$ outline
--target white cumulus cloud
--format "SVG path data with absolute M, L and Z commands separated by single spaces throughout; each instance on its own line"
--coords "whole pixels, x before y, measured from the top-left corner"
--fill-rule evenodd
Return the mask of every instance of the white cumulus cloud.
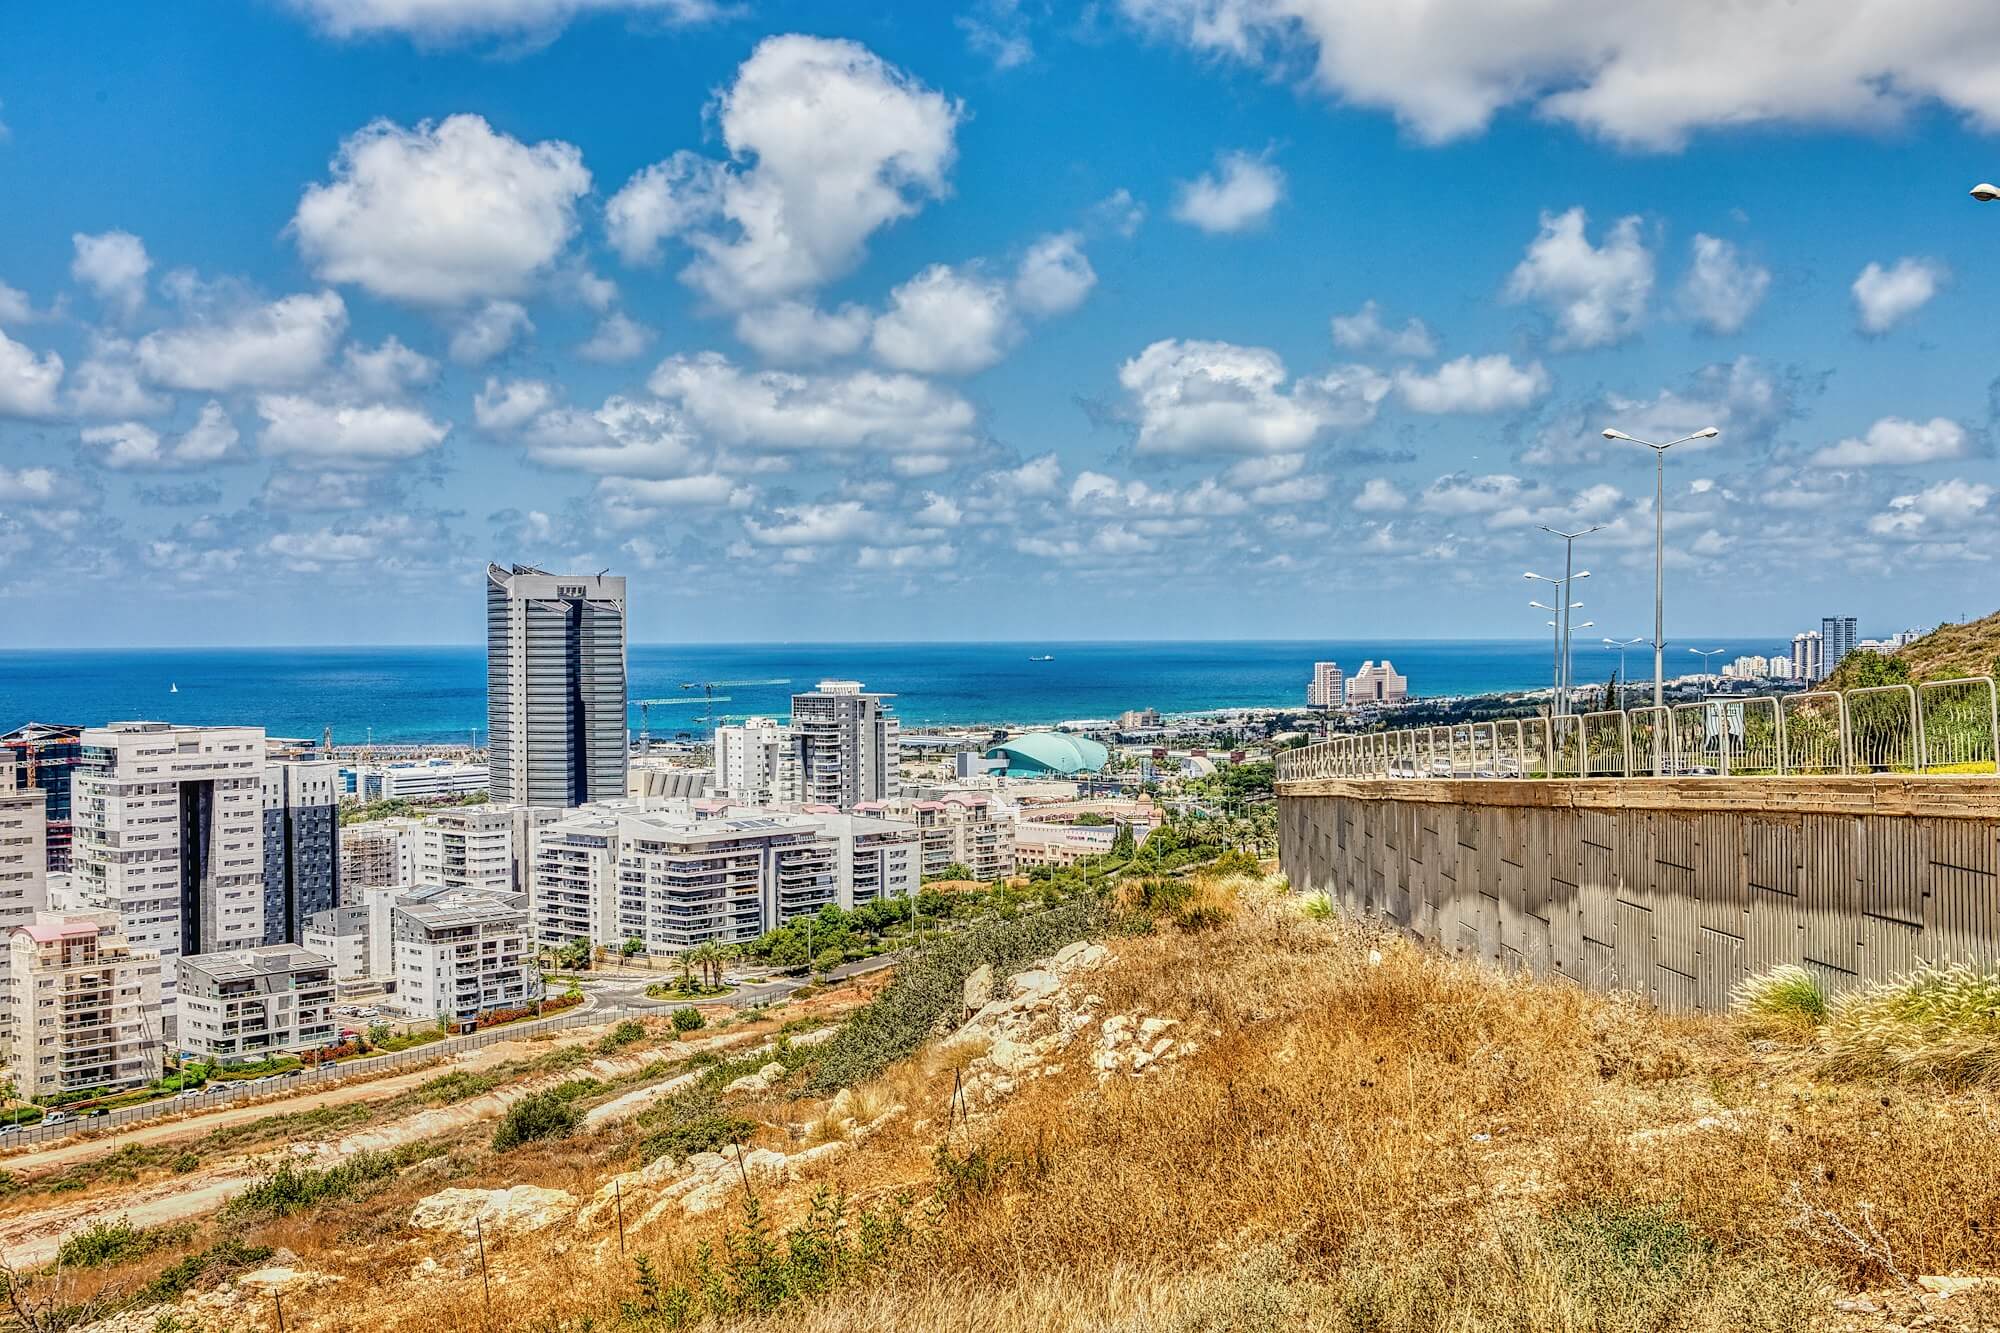
M 1281 170 L 1263 158 L 1237 150 L 1220 156 L 1216 168 L 1178 186 L 1173 217 L 1209 233 L 1235 233 L 1263 224 L 1283 197 L 1285 178 Z
M 834 312 L 823 311 L 806 301 L 784 301 L 739 313 L 735 321 L 735 335 L 767 361 L 783 365 L 809 365 L 850 355 L 860 349 L 867 340 L 874 320 L 868 311 L 852 303 Z
M 607 363 L 618 363 L 632 360 L 643 354 L 655 337 L 655 331 L 620 312 L 613 312 L 600 321 L 592 336 L 577 348 L 577 354 L 585 359 Z
M 1822 465 L 1840 467 L 1882 465 L 1913 465 L 1963 458 L 1971 451 L 1967 431 L 1958 423 L 1942 416 L 1923 422 L 1888 416 L 1875 422 L 1862 438 L 1849 437 L 1816 452 L 1811 461 Z
M 528 145 L 494 129 L 479 115 L 461 114 L 409 129 L 378 119 L 343 141 L 331 165 L 331 180 L 308 187 L 291 223 L 302 253 L 323 281 L 357 284 L 379 297 L 444 308 L 524 292 L 555 263 L 577 229 L 576 202 L 592 188 L 578 149 L 559 140 Z
M 802 294 L 848 271 L 860 260 L 870 235 L 946 194 L 962 107 L 854 42 L 792 34 L 767 38 L 758 45 L 716 104 L 716 120 L 731 161 L 714 164 L 685 154 L 637 173 L 606 207 L 612 242 L 628 259 L 645 260 L 670 236 L 677 235 L 695 252 L 683 278 L 719 305 L 736 310 Z
M 1642 319 L 1654 280 L 1654 261 L 1642 238 L 1639 217 L 1623 217 L 1605 235 L 1602 246 L 1593 246 L 1586 233 L 1587 217 L 1581 206 L 1559 214 L 1543 213 L 1540 232 L 1511 276 L 1506 292 L 1510 299 L 1539 301 L 1556 321 L 1559 347 L 1590 348 L 1613 344 L 1632 334 Z
M 461 318 L 452 332 L 448 345 L 448 353 L 454 361 L 466 365 L 480 365 L 503 353 L 519 338 L 533 331 L 534 325 L 524 305 L 510 300 L 490 300 Z
M 967 374 L 995 365 L 1018 335 L 1005 287 L 974 272 L 935 264 L 892 291 L 888 310 L 875 322 L 871 347 L 876 358 L 892 368 L 927 374 Z
M 86 428 L 79 433 L 83 443 L 101 449 L 103 464 L 116 470 L 199 466 L 233 458 L 240 437 L 237 429 L 220 403 L 212 400 L 203 407 L 194 425 L 170 443 L 152 428 L 134 421 Z
M 1886 269 L 1880 263 L 1870 262 L 1856 278 L 1851 289 L 1856 306 L 1858 325 L 1863 332 L 1874 334 L 1885 333 L 1906 319 L 1931 300 L 1949 276 L 1946 267 L 1934 259 L 1905 256 Z
M 1360 351 L 1380 350 L 1395 358 L 1428 359 L 1437 353 L 1435 336 L 1422 320 L 1412 317 L 1399 328 L 1390 328 L 1382 322 L 1380 305 L 1369 299 L 1353 314 L 1333 316 L 1330 323 L 1331 335 L 1335 344 L 1345 350 Z
M 482 36 L 510 36 L 533 38 L 553 34 L 579 16 L 603 12 L 620 12 L 675 24 L 696 23 L 712 19 L 725 10 L 713 0 L 290 0 L 290 4 L 330 36 L 346 39 L 394 33 L 425 41 L 453 41 Z
M 298 294 L 267 304 L 244 308 L 224 317 L 148 334 L 137 343 L 137 363 L 149 380 L 170 388 L 218 392 L 298 384 L 321 372 L 346 331 L 348 320 L 345 304 L 337 293 L 324 291 L 313 294 Z
M 1727 240 L 1698 232 L 1692 243 L 1692 262 L 1679 291 L 1681 309 L 1692 321 L 1712 332 L 1725 335 L 1739 331 L 1763 301 L 1772 279 L 1769 270 L 1745 257 Z
M 1408 505 L 1407 497 L 1387 478 L 1377 477 L 1367 480 L 1353 502 L 1353 508 L 1360 512 L 1370 513 L 1398 512 Z
M 1013 283 L 1014 300 L 1021 308 L 1033 314 L 1048 316 L 1066 313 L 1080 306 L 1096 283 L 1096 274 L 1082 248 L 1080 233 L 1070 231 L 1047 236 L 1036 242 L 1022 259 Z
M 553 405 L 555 398 L 554 390 L 547 382 L 535 380 L 502 381 L 490 376 L 474 398 L 474 419 L 479 428 L 496 431 L 510 431 L 522 427 Z
M 1519 107 L 1637 149 L 1676 150 L 1697 130 L 1768 126 L 1891 126 L 1926 102 L 1939 102 L 1986 130 L 2000 127 L 2000 85 L 1984 75 L 2000 62 L 2000 12 L 1948 4 L 1912 6 L 1899 0 L 1825 0 L 1812 4 L 1605 4 L 1598 0 L 1541 0 L 1530 12 L 1485 0 L 1429 0 L 1421 5 L 1327 0 L 1119 0 L 1119 8 L 1135 22 L 1203 53 L 1287 72 L 1303 66 L 1320 89 L 1343 104 L 1388 110 L 1419 140 L 1436 143 L 1478 133 L 1503 109 Z
M 334 468 L 366 468 L 400 461 L 423 454 L 443 441 L 449 429 L 417 408 L 395 404 L 334 402 L 296 394 L 264 394 L 257 399 L 257 409 L 264 422 L 259 438 L 260 450 L 268 456 L 295 459 L 301 463 Z
M 1936 483 L 1920 492 L 1897 496 L 1890 500 L 1886 509 L 1870 518 L 1868 528 L 1874 535 L 1912 537 L 1919 535 L 1929 526 L 1957 526 L 1984 514 L 1995 492 L 1993 487 L 1984 483 L 1970 483 L 1957 478 Z
M 1427 374 L 1404 368 L 1395 375 L 1396 387 L 1411 410 L 1426 413 L 1488 413 L 1516 411 L 1536 401 L 1550 389 L 1549 375 L 1539 361 L 1518 367 L 1505 353 L 1477 357 L 1466 355 L 1440 365 Z
M 1283 362 L 1274 351 L 1222 342 L 1167 339 L 1155 342 L 1120 367 L 1120 382 L 1132 400 L 1138 424 L 1136 451 L 1143 454 L 1189 455 L 1213 452 L 1241 454 L 1292 453 L 1302 449 L 1326 429 L 1359 427 L 1372 421 L 1392 382 L 1364 366 L 1341 367 L 1320 378 L 1290 381 Z
M 39 356 L 25 344 L 13 340 L 0 330 L 0 416 L 43 417 L 56 415 L 58 410 L 58 389 L 63 376 L 64 364 L 62 357 L 52 350 Z
M 140 238 L 128 232 L 114 230 L 94 235 L 79 233 L 73 234 L 74 257 L 71 266 L 72 276 L 90 288 L 106 306 L 123 318 L 134 316 L 145 301 L 146 277 L 152 265 Z

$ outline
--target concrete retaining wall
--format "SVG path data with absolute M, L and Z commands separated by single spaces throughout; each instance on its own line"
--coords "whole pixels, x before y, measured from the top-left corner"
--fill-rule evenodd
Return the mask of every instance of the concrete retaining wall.
M 1667 1010 L 1720 1010 L 1740 979 L 1780 963 L 1802 963 L 1839 988 L 1901 975 L 1926 962 L 2000 963 L 2000 780 L 1798 777 L 1759 779 L 1632 779 L 1552 782 L 1333 780 L 1284 784 L 1280 789 L 1281 862 L 1297 891 L 1324 891 L 1349 912 L 1384 918 L 1447 950 L 1596 987 L 1638 989 Z

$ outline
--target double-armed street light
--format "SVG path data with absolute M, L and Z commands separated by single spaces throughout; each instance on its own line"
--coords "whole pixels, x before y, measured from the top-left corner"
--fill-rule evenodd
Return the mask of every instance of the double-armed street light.
M 1698 439 L 1714 439 L 1720 434 L 1718 428 L 1710 426 L 1663 444 L 1645 440 L 1613 428 L 1605 428 L 1602 432 L 1603 438 L 1640 444 L 1654 450 L 1656 455 L 1656 619 L 1654 639 L 1655 672 L 1654 679 L 1654 707 L 1662 707 L 1664 698 L 1664 622 L 1663 618 L 1664 532 L 1663 506 L 1664 496 L 1664 455 L 1669 448 Z
M 1574 581 L 1591 577 L 1588 571 L 1568 572 L 1560 579 L 1528 571 L 1523 576 L 1529 580 L 1550 583 L 1560 593 L 1556 607 L 1531 601 L 1530 606 L 1549 611 L 1557 617 L 1553 648 L 1553 666 L 1554 688 L 1551 715 L 1559 715 L 1567 711 L 1567 696 L 1569 652 L 1570 612 L 1581 607 L 1582 602 L 1570 600 L 1569 589 Z
M 1711 665 L 1709 659 L 1728 651 L 1720 648 L 1709 650 L 1690 648 L 1690 652 L 1703 657 L 1703 673 L 1705 677 L 1713 677 L 1715 673 L 1709 669 Z
M 1619 686 L 1619 700 L 1622 706 L 1625 698 L 1628 682 L 1626 667 L 1626 653 L 1629 647 L 1646 642 L 1644 636 L 1636 636 L 1623 640 L 1605 637 L 1600 641 L 1608 647 L 1616 648 L 1621 656 L 1618 676 Z

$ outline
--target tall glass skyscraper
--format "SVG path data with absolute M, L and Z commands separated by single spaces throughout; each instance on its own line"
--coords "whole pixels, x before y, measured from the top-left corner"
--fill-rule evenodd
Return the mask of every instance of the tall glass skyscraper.
M 1858 646 L 1857 617 L 1823 617 L 1821 626 L 1822 652 L 1822 675 L 1829 673 Z
M 487 573 L 489 763 L 492 800 L 498 804 L 570 807 L 597 800 L 624 797 L 628 764 L 625 581 L 621 576 L 552 574 L 534 567 L 489 565 Z

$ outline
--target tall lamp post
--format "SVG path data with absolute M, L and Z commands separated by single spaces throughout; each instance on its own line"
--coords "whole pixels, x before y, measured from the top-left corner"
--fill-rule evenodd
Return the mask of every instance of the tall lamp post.
M 1561 707 L 1561 643 L 1559 618 L 1546 622 L 1552 629 L 1552 691 L 1550 707 L 1550 718 L 1560 715 Z M 1531 600 L 1529 604 L 1531 608 L 1547 611 L 1553 616 L 1560 616 L 1559 608 Z
M 1567 607 L 1562 616 L 1562 669 L 1566 705 L 1569 698 L 1569 691 L 1573 683 L 1571 650 L 1573 619 Z M 1594 525 L 1574 533 L 1566 532 L 1543 525 L 1538 525 L 1542 531 L 1561 537 L 1565 542 L 1565 583 L 1572 577 L 1573 565 L 1573 545 L 1575 539 L 1601 529 L 1602 525 Z
M 1664 529 L 1663 506 L 1664 491 L 1663 480 L 1664 457 L 1667 450 L 1676 445 L 1698 439 L 1712 439 L 1720 435 L 1717 427 L 1709 426 L 1683 437 L 1660 444 L 1644 440 L 1613 428 L 1605 428 L 1602 432 L 1603 438 L 1641 444 L 1654 450 L 1656 457 L 1656 607 L 1654 643 L 1655 670 L 1654 685 L 1654 707 L 1662 707 L 1664 698 L 1664 668 L 1663 573 Z
M 1590 577 L 1589 571 L 1567 572 L 1561 580 L 1529 571 L 1523 575 L 1527 580 L 1551 583 L 1560 594 L 1557 606 L 1544 608 L 1556 614 L 1559 622 L 1555 647 L 1555 677 L 1559 706 L 1553 712 L 1560 713 L 1567 711 L 1566 691 L 1568 684 L 1570 613 L 1584 604 L 1570 599 L 1570 585 L 1575 581 Z
M 1601 640 L 1606 646 L 1616 648 L 1620 653 L 1619 682 L 1619 699 L 1622 706 L 1626 694 L 1628 679 L 1626 669 L 1626 652 L 1629 647 L 1646 642 L 1644 636 L 1636 636 L 1627 640 L 1620 640 L 1606 637 Z
M 1703 673 L 1705 677 L 1711 677 L 1715 674 L 1710 670 L 1710 658 L 1728 651 L 1724 649 L 1705 650 L 1690 648 L 1690 652 L 1703 657 Z

